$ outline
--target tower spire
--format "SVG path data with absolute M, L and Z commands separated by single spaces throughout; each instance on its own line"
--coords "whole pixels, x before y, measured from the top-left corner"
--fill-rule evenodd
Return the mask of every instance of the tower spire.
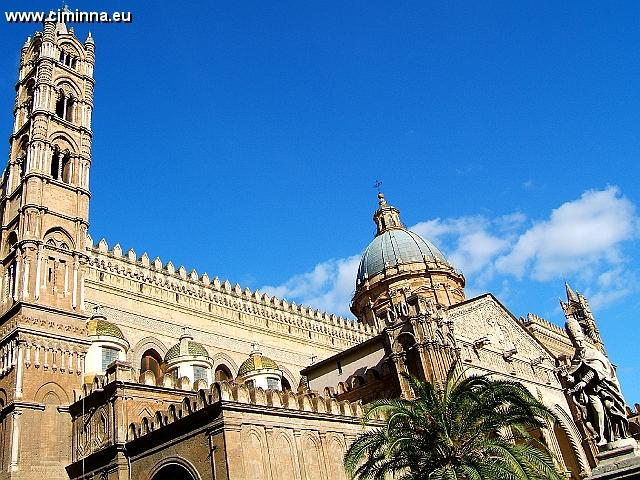
M 565 282 L 565 286 L 567 297 L 567 299 L 571 302 L 578 302 L 578 297 L 574 291 L 571 287 L 567 282 Z

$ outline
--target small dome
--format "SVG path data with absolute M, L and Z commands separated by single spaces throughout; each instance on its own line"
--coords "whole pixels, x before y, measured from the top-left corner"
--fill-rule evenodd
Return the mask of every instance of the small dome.
M 246 360 L 242 363 L 238 371 L 238 376 L 243 376 L 251 372 L 264 369 L 271 369 L 280 370 L 276 362 L 258 352 L 252 352 L 251 356 Z
M 106 336 L 113 337 L 125 340 L 125 338 L 122 332 L 119 327 L 114 324 L 103 319 L 93 318 L 87 322 L 87 326 L 88 336 Z
M 360 263 L 357 276 L 357 287 L 366 279 L 382 272 L 386 266 L 395 266 L 416 263 L 434 262 L 434 261 L 446 263 L 446 259 L 437 247 L 414 232 L 401 228 L 396 228 L 379 233 L 365 250 Z
M 210 357 L 205 347 L 201 344 L 197 342 L 192 341 L 188 341 L 188 352 L 189 356 L 199 356 Z M 170 348 L 165 356 L 165 362 L 172 360 L 180 356 L 180 342 Z

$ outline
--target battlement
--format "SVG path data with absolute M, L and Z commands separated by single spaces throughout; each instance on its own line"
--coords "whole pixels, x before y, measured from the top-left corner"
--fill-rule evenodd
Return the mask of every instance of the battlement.
M 170 392 L 175 399 L 181 389 L 184 395 L 181 402 L 172 402 L 167 408 L 142 417 L 139 422 L 132 422 L 127 426 L 126 442 L 131 441 L 163 428 L 209 406 L 221 402 L 225 404 L 235 404 L 234 407 L 263 407 L 274 409 L 290 417 L 295 412 L 343 417 L 356 421 L 363 416 L 363 407 L 360 401 L 339 400 L 324 397 L 313 391 L 309 390 L 296 393 L 290 390 L 265 390 L 259 387 L 255 388 L 231 381 L 214 382 L 209 386 L 204 379 L 197 381 L 192 388 L 187 377 L 178 379 Z M 83 385 L 82 389 L 74 391 L 74 403 L 83 402 L 95 409 L 105 400 L 100 396 L 108 386 L 119 382 L 130 390 L 145 385 L 133 382 L 131 375 L 131 365 L 121 362 L 115 362 L 108 368 L 106 376 L 96 376 L 92 383 Z M 377 417 L 373 420 L 382 420 L 382 417 Z M 92 395 L 100 397 L 92 400 Z M 96 399 L 99 403 L 94 405 Z
M 520 317 L 520 321 L 523 325 L 527 326 L 532 325 L 537 325 L 563 336 L 566 336 L 566 333 L 563 328 L 533 313 L 528 313 L 526 318 Z
M 341 349 L 361 342 L 375 335 L 373 327 L 310 307 L 246 288 L 242 289 L 238 283 L 232 285 L 229 280 L 221 281 L 218 277 L 210 278 L 207 273 L 200 274 L 194 269 L 188 273 L 184 265 L 176 268 L 172 261 L 163 262 L 158 256 L 152 261 L 146 252 L 139 257 L 132 248 L 125 253 L 118 243 L 110 249 L 104 238 L 94 247 L 91 237 L 87 237 L 89 260 L 88 264 L 89 270 L 87 280 L 96 284 L 112 284 L 121 290 L 127 290 L 138 297 L 148 296 L 155 299 L 193 309 L 205 314 L 218 314 L 228 319 L 229 315 L 222 315 L 224 309 L 237 312 L 233 317 L 234 322 L 270 328 L 274 322 L 288 324 L 288 328 L 280 329 L 283 334 L 321 342 Z M 111 275 L 119 277 L 115 279 L 106 278 Z
M 165 411 L 156 411 L 152 418 L 144 417 L 140 423 L 131 423 L 128 428 L 127 441 L 136 439 L 167 426 L 176 421 L 217 402 L 233 402 L 239 404 L 268 407 L 283 410 L 334 415 L 359 419 L 363 413 L 361 402 L 338 401 L 332 398 L 326 399 L 321 396 L 307 393 L 297 394 L 289 390 L 285 391 L 265 390 L 261 388 L 250 388 L 243 384 L 237 384 L 225 381 L 213 383 L 208 390 L 200 389 L 195 400 L 188 396 L 184 398 L 180 406 L 172 405 Z

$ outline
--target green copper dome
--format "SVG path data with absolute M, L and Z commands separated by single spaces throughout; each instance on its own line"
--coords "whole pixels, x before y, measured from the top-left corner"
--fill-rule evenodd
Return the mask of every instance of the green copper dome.
M 264 369 L 274 369 L 279 370 L 279 368 L 275 361 L 258 353 L 252 353 L 250 357 L 242 363 L 238 371 L 238 376 L 243 376 L 251 372 Z
M 385 230 L 374 238 L 363 254 L 357 274 L 357 285 L 361 284 L 365 279 L 382 272 L 386 266 L 395 266 L 407 264 L 431 262 L 436 261 L 446 263 L 446 259 L 439 249 L 416 233 L 400 228 Z
M 378 193 L 379 207 L 372 218 L 377 227 L 376 236 L 364 252 L 359 266 L 356 283 L 356 289 L 368 278 L 380 273 L 387 267 L 396 267 L 402 265 L 417 264 L 421 263 L 440 262 L 446 263 L 446 259 L 439 249 L 419 235 L 406 229 L 401 219 L 399 210 L 385 201 L 384 193 Z
M 99 319 L 93 318 L 87 322 L 87 330 L 88 336 L 106 336 L 113 337 L 125 340 L 125 338 L 122 332 L 119 327 L 114 324 L 103 319 L 97 318 Z
M 188 341 L 188 356 L 199 356 L 210 357 L 207 351 L 203 345 L 199 343 L 192 341 Z M 165 362 L 172 360 L 180 356 L 180 344 L 178 343 L 170 348 L 165 356 Z

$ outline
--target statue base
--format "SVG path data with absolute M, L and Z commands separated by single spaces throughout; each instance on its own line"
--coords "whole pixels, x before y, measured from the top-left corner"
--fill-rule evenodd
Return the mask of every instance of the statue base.
M 640 480 L 640 448 L 636 440 L 632 438 L 627 438 L 608 443 L 599 448 L 600 452 L 597 456 L 598 464 L 593 470 L 589 480 L 608 480 L 613 479 Z

